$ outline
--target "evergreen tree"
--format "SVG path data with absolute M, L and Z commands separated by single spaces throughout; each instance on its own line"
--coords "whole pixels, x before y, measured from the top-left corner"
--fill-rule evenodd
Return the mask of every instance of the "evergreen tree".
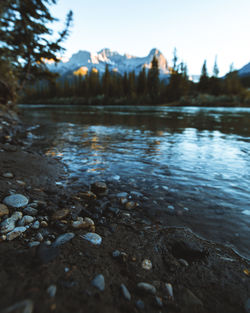
M 102 91 L 105 96 L 109 96 L 110 95 L 111 83 L 111 77 L 108 67 L 108 66 L 106 63 L 105 71 L 102 78 Z
M 159 94 L 159 88 L 160 84 L 159 75 L 158 61 L 156 57 L 155 55 L 151 63 L 151 67 L 148 72 L 148 84 L 147 82 L 148 90 L 149 94 L 151 98 L 154 103 L 156 102 Z
M 217 63 L 217 57 L 216 55 L 213 69 L 213 76 L 217 78 L 219 74 L 219 69 Z
M 206 60 L 205 60 L 202 67 L 200 79 L 198 85 L 198 90 L 201 92 L 207 92 L 209 89 L 209 79 L 208 75 L 207 70 Z
M 58 39 L 54 40 L 50 40 L 53 31 L 45 25 L 55 21 L 49 11 L 49 6 L 56 3 L 56 0 L 6 0 L 1 1 L 0 10 L 0 63 L 7 62 L 10 66 L 19 83 L 19 88 L 22 89 L 27 81 L 33 81 L 40 78 L 53 78 L 53 75 L 47 70 L 45 60 L 50 58 L 58 62 L 57 53 L 64 51 L 61 45 L 63 40 L 67 37 L 72 19 L 72 12 L 70 11 L 67 16 L 65 28 L 59 35 Z
M 140 71 L 137 82 L 137 94 L 140 95 L 145 95 L 147 92 L 147 79 L 145 67 L 142 67 L 144 68 Z

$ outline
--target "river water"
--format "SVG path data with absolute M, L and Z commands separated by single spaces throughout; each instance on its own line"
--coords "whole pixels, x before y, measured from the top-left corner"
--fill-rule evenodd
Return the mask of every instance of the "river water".
M 60 158 L 66 165 L 69 175 L 68 183 L 86 187 L 93 181 L 102 180 L 112 183 L 121 191 L 132 192 L 141 199 L 146 212 L 155 216 L 168 226 L 187 226 L 204 238 L 228 245 L 245 257 L 250 257 L 250 108 L 171 107 L 157 106 L 108 106 L 104 107 L 94 106 L 21 106 L 22 118 L 27 124 L 40 125 L 31 129 L 32 145 L 49 155 Z

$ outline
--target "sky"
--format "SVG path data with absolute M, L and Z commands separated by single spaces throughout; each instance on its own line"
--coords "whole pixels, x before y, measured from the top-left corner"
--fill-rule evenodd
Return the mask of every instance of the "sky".
M 216 55 L 218 66 L 220 71 L 219 75 L 223 75 L 229 71 L 230 65 L 234 63 L 234 68 L 238 69 L 250 62 L 250 0 L 104 0 L 58 0 L 58 4 L 51 8 L 51 14 L 63 21 L 68 11 L 72 8 L 74 15 L 74 19 L 70 36 L 64 44 L 66 49 L 65 56 L 69 57 L 80 50 L 85 50 L 93 52 L 97 52 L 104 48 L 109 48 L 122 54 L 126 53 L 141 57 L 147 55 L 152 48 L 157 48 L 162 52 L 171 66 L 173 57 L 173 51 L 176 46 L 179 61 L 184 61 L 188 67 L 188 71 L 190 75 L 200 74 L 202 65 L 206 58 L 207 62 L 208 73 L 212 73 Z M 60 22 L 52 27 L 55 31 L 61 27 Z

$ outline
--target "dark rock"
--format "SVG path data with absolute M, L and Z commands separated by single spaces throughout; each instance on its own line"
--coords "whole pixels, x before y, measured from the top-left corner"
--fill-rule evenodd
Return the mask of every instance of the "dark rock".
M 137 303 L 135 303 L 137 308 L 141 310 L 143 310 L 145 306 L 143 301 L 140 299 L 135 302 Z
M 180 259 L 184 259 L 188 261 L 188 263 L 199 260 L 207 256 L 207 253 L 204 251 L 202 250 L 204 249 L 194 242 L 190 242 L 181 240 L 176 242 L 172 245 L 172 253 L 176 258 Z
M 57 258 L 58 257 L 60 253 L 60 251 L 59 247 L 51 246 L 49 246 L 45 244 L 41 244 L 37 249 L 37 256 L 39 263 L 45 264 L 50 262 Z
M 107 187 L 106 183 L 99 181 L 97 182 L 96 182 L 92 184 L 91 185 L 91 191 L 97 195 L 102 196 L 103 196 L 107 195 L 108 191 L 108 187 Z

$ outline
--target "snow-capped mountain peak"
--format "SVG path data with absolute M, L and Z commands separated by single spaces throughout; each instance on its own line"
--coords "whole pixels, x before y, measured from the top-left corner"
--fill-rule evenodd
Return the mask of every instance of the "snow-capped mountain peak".
M 115 51 L 113 51 L 107 48 L 105 48 L 96 53 L 88 52 L 90 51 L 81 50 L 76 53 L 72 55 L 68 62 L 59 62 L 56 66 L 50 64 L 48 65 L 51 70 L 58 72 L 62 75 L 69 72 L 74 73 L 86 73 L 86 69 L 89 71 L 94 68 L 101 74 L 103 74 L 107 64 L 111 71 L 115 71 L 122 74 L 133 71 L 137 74 L 141 71 L 144 66 L 148 70 L 151 66 L 151 61 L 155 55 L 158 60 L 160 75 L 165 75 L 169 74 L 169 69 L 168 64 L 165 58 L 161 52 L 157 48 L 152 49 L 148 55 L 144 57 L 138 57 L 127 54 L 122 55 Z M 78 70 L 84 68 L 84 71 Z

